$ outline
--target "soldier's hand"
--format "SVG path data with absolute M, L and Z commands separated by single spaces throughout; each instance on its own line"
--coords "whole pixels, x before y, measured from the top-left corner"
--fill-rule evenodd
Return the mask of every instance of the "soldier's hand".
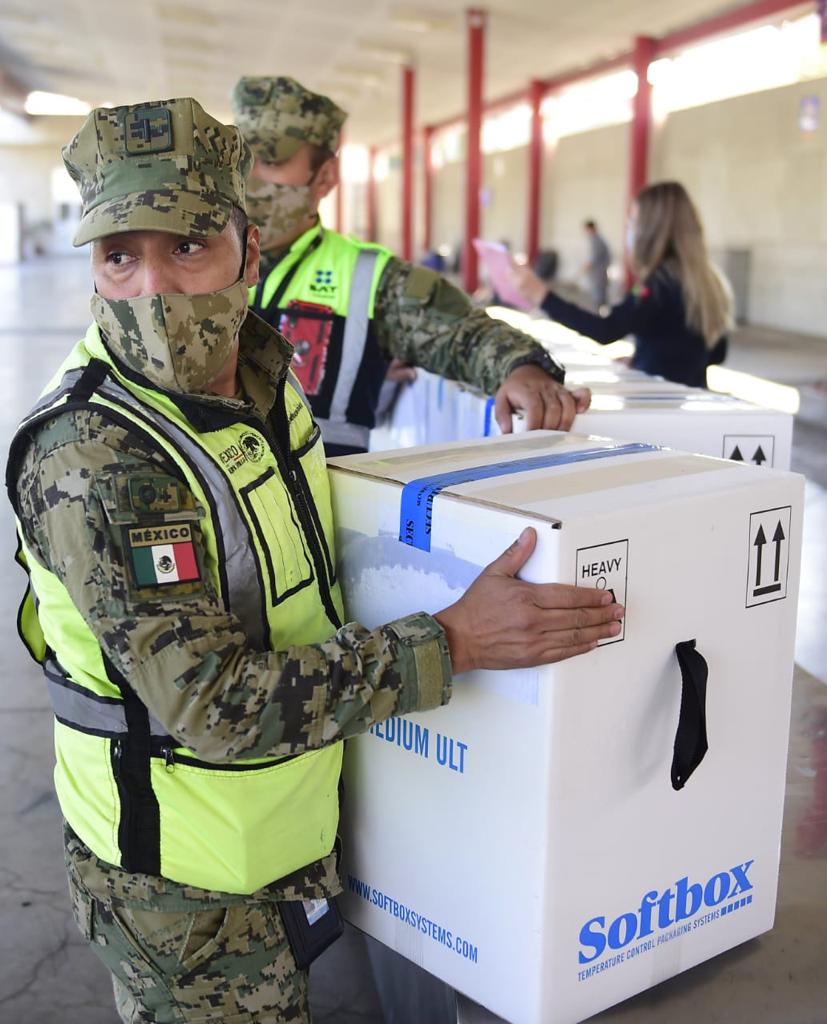
M 567 389 L 558 383 L 540 366 L 528 364 L 517 367 L 506 379 L 495 395 L 495 417 L 503 434 L 512 433 L 512 414 L 521 410 L 528 430 L 540 429 L 569 430 L 577 414 L 588 409 L 592 395 L 588 388 Z
M 502 669 L 530 667 L 554 663 L 592 650 L 599 640 L 618 635 L 624 610 L 608 591 L 557 584 L 530 584 L 515 578 L 535 548 L 537 535 L 533 528 L 526 528 L 515 543 L 485 569 L 458 601 L 435 616 L 446 632 L 454 672 L 458 674 L 473 669 Z
M 416 380 L 417 374 L 415 367 L 409 365 L 395 357 L 390 363 L 386 375 L 386 379 L 398 383 L 411 383 Z

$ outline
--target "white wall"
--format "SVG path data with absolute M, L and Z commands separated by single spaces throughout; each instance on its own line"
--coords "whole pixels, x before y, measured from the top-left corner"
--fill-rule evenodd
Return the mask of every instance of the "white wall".
M 621 261 L 625 221 L 626 181 L 628 158 L 628 126 L 622 125 L 566 137 L 546 151 L 544 164 L 540 239 L 542 248 L 555 248 L 560 256 L 558 275 L 562 280 L 574 280 L 589 257 L 588 242 L 583 230 L 583 220 L 593 219 L 608 243 L 614 260 Z
M 450 163 L 434 172 L 432 186 L 432 244 L 435 249 L 445 244 L 455 251 L 461 247 L 464 230 L 465 188 L 464 177 L 465 169 L 463 163 Z
M 401 227 L 400 208 L 402 183 L 398 163 L 399 156 L 395 156 L 391 161 L 391 165 L 387 178 L 376 182 L 375 192 L 377 221 L 377 241 L 388 247 L 396 253 L 401 252 Z
M 59 148 L 51 144 L 32 146 L 10 146 L 0 147 L 0 195 L 5 202 L 23 203 L 24 209 L 24 223 L 28 225 L 34 222 L 53 219 L 53 204 L 51 192 L 51 176 L 54 168 L 62 165 Z
M 819 80 L 719 102 L 671 115 L 653 130 L 650 159 L 650 181 L 675 178 L 684 182 L 699 207 L 705 223 L 710 247 L 717 257 L 728 249 L 748 250 L 751 261 L 748 301 L 749 322 L 821 335 L 827 334 L 827 80 Z M 581 223 L 589 216 L 597 221 L 617 260 L 621 258 L 625 223 L 629 128 L 626 124 L 566 137 L 545 152 L 540 245 L 557 249 L 561 258 L 561 278 L 574 279 L 588 254 Z M 482 211 L 483 234 L 489 238 L 507 238 L 518 252 L 525 246 L 527 158 L 525 148 L 485 157 L 484 179 L 491 201 Z M 451 163 L 434 174 L 433 243 L 455 246 L 463 236 L 464 165 Z M 813 135 L 802 134 L 798 122 L 799 104 L 804 95 L 816 95 L 821 99 L 822 125 Z M 391 238 L 398 219 L 398 200 L 387 192 L 393 183 L 386 182 L 383 235 Z
M 489 203 L 483 207 L 481 219 L 481 234 L 485 239 L 497 241 L 508 241 L 513 252 L 525 251 L 527 219 L 526 188 L 528 155 L 526 146 L 504 152 L 485 155 L 483 165 L 484 193 Z
M 737 98 L 671 115 L 653 138 L 651 178 L 678 178 L 686 185 L 701 211 L 711 248 L 744 248 L 751 252 L 748 310 L 750 322 L 818 334 L 827 332 L 827 123 L 811 135 L 802 134 L 797 120 L 802 95 L 820 96 L 823 121 L 827 121 L 827 81 L 821 80 Z
M 615 254 L 620 254 L 625 220 L 624 209 L 628 130 L 619 126 L 565 138 L 545 153 L 542 190 L 540 248 L 555 248 L 561 255 L 561 277 L 574 278 L 589 253 L 581 224 L 588 218 L 596 219 Z M 481 214 L 481 234 L 488 239 L 509 241 L 515 252 L 524 252 L 527 240 L 527 146 L 503 152 L 485 155 L 483 167 L 483 181 L 488 200 Z M 434 202 L 433 235 L 435 245 L 444 244 L 455 246 L 462 237 L 464 220 L 464 164 L 446 165 L 434 175 Z
M 79 129 L 85 119 L 74 117 L 43 117 L 24 119 L 0 110 L 0 201 L 22 206 L 22 230 L 30 236 L 24 251 L 32 252 L 30 227 L 46 222 L 53 223 L 58 219 L 58 210 L 52 194 L 52 174 L 55 169 L 63 167 L 61 149 Z M 38 243 L 49 245 L 54 251 L 65 251 L 69 249 L 76 214 L 73 210 L 70 219 L 56 224 L 56 230 L 51 233 L 38 232 Z

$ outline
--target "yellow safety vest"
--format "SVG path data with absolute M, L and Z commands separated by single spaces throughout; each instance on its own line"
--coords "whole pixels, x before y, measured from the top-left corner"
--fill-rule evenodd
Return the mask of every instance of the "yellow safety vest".
M 176 744 L 110 664 L 60 579 L 28 553 L 18 526 L 31 586 L 18 619 L 23 639 L 44 668 L 55 712 L 56 790 L 65 819 L 97 856 L 126 870 L 154 874 L 204 889 L 247 894 L 323 857 L 333 849 L 337 829 L 341 742 L 297 756 L 222 764 L 207 764 Z M 290 374 L 284 387 L 284 410 L 292 438 L 311 437 L 302 449 L 284 452 L 257 418 L 199 433 L 167 395 L 129 379 L 116 368 L 94 324 L 74 349 L 30 415 L 22 423 L 13 441 L 10 469 L 33 426 L 72 409 L 91 408 L 137 431 L 176 466 L 202 511 L 194 513 L 206 547 L 206 569 L 229 610 L 241 621 L 251 650 L 283 650 L 292 645 L 325 641 L 341 622 L 342 604 L 334 567 L 332 510 L 321 439 L 299 388 Z M 245 459 L 226 460 L 233 448 L 246 452 Z
M 392 253 L 387 249 L 327 230 L 318 224 L 295 240 L 249 295 L 250 306 L 263 319 L 282 333 L 294 346 L 293 370 L 300 380 L 326 444 L 366 450 L 389 360 L 378 347 L 373 328 L 374 306 L 379 283 Z

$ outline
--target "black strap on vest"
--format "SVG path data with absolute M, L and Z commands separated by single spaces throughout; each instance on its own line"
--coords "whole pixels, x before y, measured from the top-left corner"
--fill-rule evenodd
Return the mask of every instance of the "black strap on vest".
M 126 735 L 113 741 L 110 748 L 111 766 L 120 801 L 120 819 L 118 833 L 118 842 L 121 855 L 121 865 L 126 871 L 154 875 L 161 874 L 160 831 L 160 808 L 151 783 L 151 733 L 148 710 L 105 654 L 103 659 L 108 679 L 119 687 L 123 699 L 127 728 Z
M 682 689 L 679 718 L 675 739 L 671 775 L 672 786 L 676 791 L 682 789 L 689 778 L 702 761 L 708 749 L 706 723 L 706 696 L 708 673 L 708 663 L 696 648 L 695 639 L 677 643 L 675 649 L 682 677 Z
M 83 370 L 79 378 L 72 387 L 68 394 L 66 403 L 53 410 L 49 410 L 31 418 L 30 422 L 12 438 L 6 468 L 5 482 L 9 500 L 16 514 L 19 514 L 19 503 L 17 493 L 17 483 L 22 461 L 26 453 L 31 432 L 45 420 L 66 411 L 80 404 L 87 403 L 92 395 L 105 379 L 108 368 L 104 361 L 93 359 Z
M 93 394 L 104 381 L 110 368 L 102 359 L 92 358 L 83 371 L 82 375 L 72 388 L 69 394 L 67 403 L 88 402 Z

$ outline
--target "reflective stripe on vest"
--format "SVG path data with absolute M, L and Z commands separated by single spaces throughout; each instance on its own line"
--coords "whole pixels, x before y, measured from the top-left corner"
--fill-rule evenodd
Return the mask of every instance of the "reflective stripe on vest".
M 368 449 L 370 428 L 347 422 L 347 412 L 360 366 L 363 359 L 369 326 L 373 279 L 378 253 L 373 250 L 364 249 L 359 252 L 353 274 L 343 338 L 341 362 L 331 402 L 329 418 L 316 417 L 326 443 Z
M 47 680 L 47 686 L 55 717 L 64 723 L 102 736 L 111 737 L 127 733 L 128 729 L 123 699 L 96 695 L 72 682 L 60 664 L 53 658 L 47 658 L 42 667 Z M 169 731 L 149 712 L 150 734 L 154 737 L 169 738 Z
M 328 444 L 359 448 L 367 450 L 369 446 L 370 428 L 346 422 L 334 422 L 321 417 L 316 417 L 316 421 L 319 425 L 325 442 Z
M 359 252 L 352 277 L 347 316 L 344 329 L 341 361 L 331 403 L 329 421 L 331 426 L 346 422 L 346 414 L 359 369 L 363 359 L 369 324 L 373 277 L 378 255 L 376 251 L 364 249 Z

